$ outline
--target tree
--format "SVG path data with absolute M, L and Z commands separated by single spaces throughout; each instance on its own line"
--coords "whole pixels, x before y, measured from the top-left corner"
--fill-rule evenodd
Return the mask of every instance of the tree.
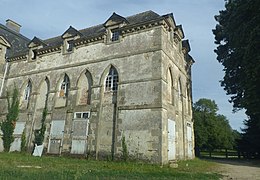
M 233 131 L 229 124 L 228 120 L 227 119 L 224 115 L 217 115 L 216 118 L 217 121 L 216 122 L 219 128 L 218 137 L 219 142 L 217 143 L 219 147 L 226 149 L 233 149 L 234 142 L 235 142 L 233 134 Z
M 6 120 L 1 123 L 1 129 L 3 133 L 3 138 L 2 136 L 4 149 L 5 152 L 9 152 L 11 145 L 11 144 L 14 140 L 13 134 L 15 127 L 17 119 L 18 121 L 19 107 L 19 93 L 17 88 L 15 87 L 13 90 L 11 98 L 9 93 L 7 93 L 8 111 L 7 115 L 6 116 Z
M 201 149 L 205 149 L 209 151 L 211 153 L 215 149 L 227 149 L 232 148 L 233 143 L 234 139 L 232 135 L 233 130 L 231 128 L 225 116 L 217 114 L 218 107 L 214 100 L 204 99 L 199 99 L 194 105 L 194 111 L 193 109 L 194 114 L 193 116 L 194 120 L 195 136 L 195 143 L 197 151 L 197 155 L 199 155 L 199 150 Z
M 259 111 L 260 103 L 260 50 L 260 45 L 259 41 L 260 37 L 260 15 L 259 11 L 260 7 L 260 0 L 227 0 L 225 6 L 225 10 L 220 11 L 219 15 L 215 16 L 215 18 L 218 23 L 213 31 L 215 38 L 215 43 L 219 46 L 215 50 L 217 55 L 217 59 L 224 67 L 225 76 L 221 82 L 221 85 L 227 93 L 227 95 L 231 95 L 230 103 L 233 103 L 234 111 L 244 108 L 249 119 L 245 121 L 246 128 L 244 130 L 243 138 L 250 145 L 249 150 L 255 149 L 255 154 L 260 154 L 260 109 Z

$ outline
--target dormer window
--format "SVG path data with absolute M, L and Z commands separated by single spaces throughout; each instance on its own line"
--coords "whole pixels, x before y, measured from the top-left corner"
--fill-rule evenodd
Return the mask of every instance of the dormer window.
M 113 30 L 111 33 L 111 41 L 118 41 L 119 39 L 120 34 L 118 30 Z
M 121 33 L 119 29 L 125 26 L 129 23 L 126 18 L 123 17 L 119 15 L 114 12 L 104 24 L 105 29 L 106 27 L 107 33 L 107 42 L 108 44 L 112 42 L 119 42 Z
M 80 32 L 71 26 L 63 33 L 64 34 L 60 37 L 63 39 L 63 53 L 65 54 L 73 52 L 74 46 L 74 40 L 75 40 L 81 37 L 83 35 Z
M 35 37 L 29 42 L 28 46 L 29 50 L 30 48 L 28 56 L 29 58 L 27 59 L 31 60 L 35 60 L 36 59 L 38 54 L 38 50 L 48 45 L 44 44 L 46 43 L 40 39 L 36 37 Z

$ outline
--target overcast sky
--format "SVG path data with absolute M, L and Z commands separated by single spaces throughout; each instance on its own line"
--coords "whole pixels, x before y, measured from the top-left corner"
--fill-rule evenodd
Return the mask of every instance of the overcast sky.
M 77 29 L 81 29 L 95 25 L 104 23 L 114 12 L 122 16 L 130 16 L 144 11 L 151 10 L 161 15 L 169 13 L 173 13 L 176 23 L 182 25 L 185 35 L 185 39 L 189 39 L 191 49 L 190 53 L 196 62 L 193 66 L 192 76 L 193 84 L 193 101 L 195 102 L 201 98 L 206 98 L 215 100 L 219 108 L 219 114 L 223 114 L 228 118 L 232 128 L 239 130 L 243 125 L 243 121 L 246 117 L 244 112 L 232 113 L 232 106 L 228 101 L 229 97 L 225 93 L 219 82 L 223 76 L 222 66 L 217 62 L 216 57 L 213 51 L 215 47 L 212 31 L 216 23 L 214 19 L 214 15 L 218 14 L 219 10 L 224 9 L 224 0 L 72 0 L 0 0 L 1 11 L 0 12 L 0 23 L 5 25 L 5 20 L 12 19 L 22 26 L 21 33 L 31 39 L 36 36 L 42 39 L 50 38 L 56 36 L 62 35 L 67 29 L 71 25 Z

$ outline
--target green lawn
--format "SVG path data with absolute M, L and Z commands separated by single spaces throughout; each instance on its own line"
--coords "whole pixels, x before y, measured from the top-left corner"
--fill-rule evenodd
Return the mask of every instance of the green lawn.
M 158 165 L 147 164 L 140 162 L 122 162 L 100 161 L 62 157 L 50 157 L 52 156 L 34 157 L 28 154 L 10 153 L 0 153 L 0 180 L 9 179 L 15 179 L 20 180 L 25 179 L 36 180 L 46 179 L 50 180 L 53 179 L 57 180 L 58 179 L 190 179 L 219 179 L 220 175 L 213 173 L 212 170 L 217 166 L 214 162 L 209 162 L 197 159 L 190 161 L 182 161 L 178 162 L 178 168 L 171 168 L 167 166 L 162 167 Z

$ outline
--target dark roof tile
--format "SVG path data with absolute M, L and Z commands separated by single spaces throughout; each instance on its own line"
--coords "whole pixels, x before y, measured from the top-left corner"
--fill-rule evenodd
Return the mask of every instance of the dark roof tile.
M 27 38 L 19 33 L 16 32 L 8 28 L 4 25 L 0 24 L 0 35 L 4 37 L 11 45 L 12 46 L 8 49 L 6 54 L 7 58 L 13 56 L 17 54 L 25 51 L 28 50 L 27 45 L 30 41 L 31 40 Z
M 132 16 L 129 16 L 125 18 L 121 16 L 114 13 L 113 14 L 110 18 L 113 18 L 114 20 L 121 21 L 122 19 L 126 19 L 129 25 L 139 24 L 140 23 L 155 20 L 157 20 L 163 17 L 156 13 L 150 10 L 150 11 L 143 12 Z M 94 26 L 80 30 L 78 30 L 70 28 L 66 31 L 69 31 L 73 33 L 76 31 L 82 34 L 83 38 L 89 38 L 98 36 L 104 34 L 106 31 L 106 27 L 105 29 L 104 24 L 101 24 Z M 59 36 L 48 39 L 42 41 L 48 46 L 55 47 L 60 46 L 64 43 L 63 42 L 62 36 Z M 17 42 L 21 42 L 19 43 L 15 43 L 17 46 L 14 47 L 16 53 L 16 48 L 24 50 L 22 52 L 25 50 L 28 50 L 27 45 L 30 41 L 30 40 L 23 38 L 23 40 L 22 41 L 20 36 L 17 37 L 19 37 L 17 41 Z M 21 47 L 16 47 L 20 45 L 17 44 L 20 44 Z M 3 27 L 6 29 L 6 28 L 4 25 Z M 10 38 L 13 39 L 15 38 Z M 49 47 L 44 47 L 47 48 Z M 1 30 L 1 26 L 0 29 Z M 0 32 L 1 35 L 1 31 Z

